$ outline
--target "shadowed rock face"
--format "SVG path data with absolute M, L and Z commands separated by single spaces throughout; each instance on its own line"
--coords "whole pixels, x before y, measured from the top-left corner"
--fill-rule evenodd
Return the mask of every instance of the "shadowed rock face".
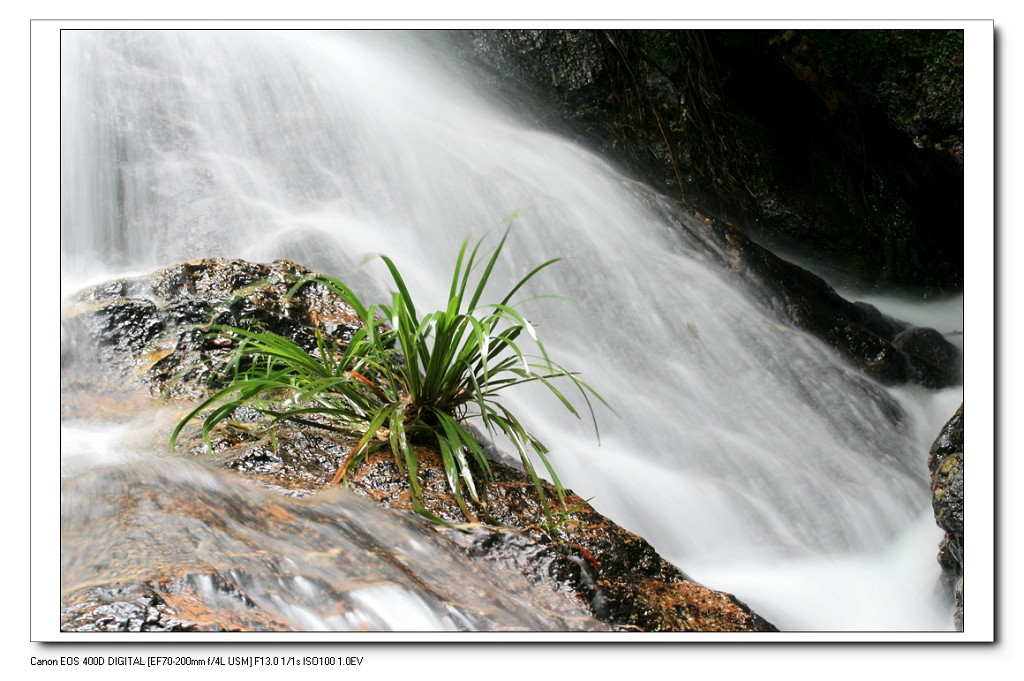
M 468 504 L 480 522 L 469 523 L 451 495 L 438 452 L 418 445 L 419 477 L 428 511 L 459 527 L 442 529 L 413 513 L 408 482 L 391 457 L 375 453 L 349 472 L 348 493 L 324 491 L 354 443 L 337 434 L 306 426 L 271 424 L 252 414 L 239 413 L 233 421 L 214 430 L 207 449 L 194 423 L 184 430 L 177 450 L 194 460 L 170 460 L 149 467 L 102 470 L 66 480 L 62 505 L 62 627 L 65 631 L 383 629 L 391 625 L 383 613 L 367 604 L 367 587 L 413 591 L 435 623 L 461 630 L 775 631 L 774 627 L 734 597 L 699 585 L 661 558 L 647 542 L 603 517 L 570 491 L 566 495 L 569 512 L 549 519 L 528 476 L 496 461 L 481 504 Z M 334 298 L 316 290 L 289 299 L 291 282 L 311 273 L 292 263 L 255 264 L 238 261 L 205 260 L 164 269 L 150 277 L 114 282 L 83 293 L 62 320 L 62 408 L 65 415 L 100 417 L 129 403 L 134 410 L 146 409 L 138 392 L 170 397 L 164 404 L 192 405 L 233 349 L 202 333 L 205 321 L 272 329 L 301 341 L 313 339 L 312 325 L 344 344 L 358 320 Z M 270 492 L 223 484 L 222 474 L 195 465 L 196 460 L 240 474 Z M 96 399 L 96 377 L 107 381 L 109 398 Z M 411 553 L 401 547 L 409 543 L 430 549 Z
M 853 284 L 896 285 L 935 291 L 963 290 L 963 31 L 956 30 L 808 30 L 783 26 L 755 30 L 502 30 L 452 31 L 450 37 L 496 91 L 505 93 L 513 107 L 533 96 L 540 104 L 522 115 L 581 139 L 659 190 L 701 211 L 727 218 L 760 241 L 829 263 Z

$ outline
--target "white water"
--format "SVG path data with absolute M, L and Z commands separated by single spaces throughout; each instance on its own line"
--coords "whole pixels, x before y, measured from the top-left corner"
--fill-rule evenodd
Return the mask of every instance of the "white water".
M 383 270 L 374 263 L 352 272 L 366 253 L 392 255 L 425 308 L 443 301 L 457 245 L 468 236 L 501 232 L 503 217 L 516 213 L 501 278 L 509 282 L 551 256 L 566 259 L 539 277 L 534 292 L 570 295 L 578 301 L 535 301 L 526 305 L 556 361 L 576 370 L 613 403 L 618 416 L 600 410 L 601 447 L 587 425 L 559 412 L 559 404 L 544 394 L 510 395 L 510 400 L 545 443 L 564 483 L 620 524 L 644 536 L 665 556 L 702 583 L 735 593 L 784 630 L 934 630 L 950 628 L 949 616 L 931 601 L 940 531 L 930 524 L 925 456 L 931 440 L 962 400 L 962 391 L 886 390 L 859 377 L 818 341 L 782 325 L 754 303 L 725 272 L 705 264 L 697 220 L 671 226 L 637 188 L 584 148 L 511 120 L 414 36 L 247 32 L 64 33 L 62 48 L 62 288 L 127 270 L 138 271 L 198 257 L 288 258 L 349 280 L 370 293 L 384 284 Z M 892 398 L 902 406 L 901 418 L 884 405 Z

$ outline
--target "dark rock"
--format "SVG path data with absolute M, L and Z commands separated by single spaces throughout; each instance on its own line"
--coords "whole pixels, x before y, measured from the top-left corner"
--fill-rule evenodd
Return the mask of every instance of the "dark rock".
M 963 404 L 945 425 L 931 447 L 928 458 L 928 467 L 931 474 L 932 494 L 932 504 L 937 524 L 946 532 L 939 551 L 938 561 L 942 569 L 943 584 L 954 606 L 954 618 L 961 631 L 963 623 L 964 522 L 964 473 Z
M 120 585 L 87 587 L 65 596 L 61 606 L 61 630 L 68 632 L 183 632 L 282 631 L 289 629 L 286 624 L 262 612 L 254 603 L 244 614 L 215 604 L 197 586 L 204 581 L 226 591 L 232 591 L 219 575 L 190 573 L 181 578 L 168 580 L 133 581 Z
M 541 125 L 569 130 L 649 184 L 698 210 L 726 218 L 768 245 L 805 254 L 832 265 L 854 284 L 893 284 L 937 290 L 961 289 L 963 280 L 963 32 L 955 30 L 777 30 L 485 30 L 452 32 L 452 39 L 469 60 L 483 63 L 483 75 L 512 105 L 529 99 L 517 87 L 541 100 L 539 107 L 521 112 Z
M 917 382 L 928 387 L 941 388 L 962 383 L 961 359 L 959 351 L 940 333 L 934 329 L 915 327 L 902 332 L 893 339 L 892 345 L 903 352 L 909 357 L 917 378 Z
M 593 569 L 589 564 L 575 556 L 556 549 L 510 529 L 478 525 L 446 533 L 452 542 L 464 549 L 469 556 L 477 560 L 498 562 L 524 575 L 533 584 L 543 584 L 571 595 L 581 602 L 590 604 L 596 618 L 607 621 L 608 611 L 603 607 L 603 596 L 600 592 Z
M 99 343 L 104 346 L 113 346 L 118 352 L 139 351 L 154 339 L 165 327 L 154 303 L 146 300 L 121 299 L 103 306 L 97 310 L 95 335 Z
M 929 466 L 933 487 L 933 508 L 938 525 L 952 536 L 962 538 L 964 529 L 963 507 L 964 491 L 963 412 L 962 407 L 947 424 L 932 448 L 929 457 Z
M 720 265 L 748 282 L 748 290 L 785 321 L 822 339 L 864 374 L 884 384 L 915 382 L 930 388 L 939 388 L 957 384 L 962 380 L 959 351 L 937 331 L 921 328 L 907 329 L 907 325 L 883 314 L 869 304 L 849 302 L 840 296 L 821 278 L 781 258 L 751 240 L 735 227 L 718 221 L 706 220 L 703 234 L 713 245 L 720 258 Z
M 855 313 L 851 310 L 851 315 L 859 314 L 858 322 L 868 331 L 882 338 L 893 339 L 908 326 L 904 323 L 882 313 L 874 306 L 864 302 L 854 301 L 853 306 Z
M 62 364 L 81 372 L 88 366 L 93 377 L 67 375 L 63 393 L 73 393 L 73 380 L 96 384 L 101 391 L 106 380 L 108 393 L 121 393 L 125 383 L 143 386 L 152 393 L 192 399 L 201 395 L 217 375 L 216 369 L 230 358 L 236 348 L 230 339 L 206 330 L 208 324 L 233 326 L 252 331 L 272 331 L 291 339 L 310 352 L 316 351 L 316 329 L 329 342 L 345 345 L 361 324 L 354 310 L 320 284 L 310 283 L 289 296 L 293 284 L 315 273 L 284 259 L 263 265 L 239 260 L 207 259 L 168 267 L 147 277 L 120 280 L 84 291 L 62 317 Z

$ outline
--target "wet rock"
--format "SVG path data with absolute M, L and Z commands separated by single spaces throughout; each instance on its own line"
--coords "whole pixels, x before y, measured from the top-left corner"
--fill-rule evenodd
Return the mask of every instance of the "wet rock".
M 447 531 L 446 535 L 455 544 L 463 548 L 468 556 L 481 561 L 499 563 L 522 574 L 531 584 L 541 584 L 558 591 L 568 594 L 581 603 L 588 604 L 597 619 L 607 621 L 608 613 L 592 567 L 584 561 L 573 555 L 566 553 L 509 528 L 475 525 Z
M 548 517 L 528 475 L 494 460 L 491 464 L 495 481 L 485 486 L 483 503 L 465 502 L 480 522 L 469 523 L 451 493 L 439 454 L 427 447 L 415 447 L 426 510 L 452 524 L 441 528 L 414 513 L 408 481 L 389 453 L 375 452 L 350 471 L 345 486 L 350 494 L 398 512 L 434 542 L 444 541 L 452 560 L 470 560 L 493 575 L 505 591 L 530 601 L 529 609 L 556 593 L 595 621 L 620 630 L 653 631 L 775 631 L 774 627 L 733 596 L 699 585 L 661 557 L 646 541 L 603 517 L 568 489 L 566 495 L 567 512 Z M 211 484 L 202 484 L 185 499 L 172 469 L 121 484 L 102 478 L 110 490 L 102 494 L 131 512 L 103 511 L 95 490 L 88 493 L 88 512 L 72 503 L 80 496 L 69 494 L 62 508 L 70 520 L 61 529 L 75 540 L 61 541 L 75 570 L 67 569 L 67 582 L 88 581 L 88 574 L 109 572 L 112 556 L 129 576 L 144 570 L 145 584 L 130 582 L 135 590 L 155 590 L 158 599 L 168 600 L 153 581 L 190 574 L 206 574 L 205 579 L 227 580 L 256 602 L 264 602 L 238 582 L 281 569 L 277 563 L 252 565 L 227 556 L 213 562 L 220 566 L 215 572 L 195 572 L 211 559 L 190 554 L 196 541 L 214 547 L 250 533 L 236 526 L 272 528 L 275 541 L 303 546 L 301 529 L 288 524 L 306 512 L 290 502 L 272 502 L 257 510 L 237 494 L 219 493 Z M 288 425 L 270 426 L 253 422 L 248 430 L 222 425 L 212 431 L 209 450 L 195 428 L 185 435 L 180 451 L 254 481 L 278 495 L 316 502 L 355 443 L 339 434 Z M 224 618 L 209 603 L 203 611 L 201 593 L 176 606 L 209 615 L 184 615 L 180 609 L 156 606 L 146 627 L 219 627 L 236 631 L 265 624 L 274 630 L 292 628 L 282 613 L 261 607 L 250 613 L 238 604 Z M 96 594 L 74 592 L 65 599 L 68 630 L 87 630 L 111 612 L 80 605 Z M 131 537 L 84 562 L 72 559 L 75 545 L 83 541 L 78 526 L 88 527 L 89 536 Z M 134 626 L 139 616 L 119 599 L 107 599 L 132 620 L 103 620 L 106 628 Z M 395 538 L 390 534 L 379 539 L 385 545 L 371 549 L 377 559 L 389 555 Z M 422 578 L 423 566 L 415 566 L 411 575 L 391 577 L 396 585 Z M 331 509 L 333 520 L 319 519 L 319 525 L 334 526 L 341 512 Z M 158 536 L 165 547 L 156 551 L 144 538 Z M 251 544 L 240 551 L 255 556 L 266 549 Z M 345 562 L 368 560 L 347 552 Z M 555 488 L 546 485 L 548 499 L 557 499 Z M 526 581 L 509 580 L 506 570 Z M 522 630 L 522 623 L 500 624 Z
M 960 367 L 961 359 L 959 351 L 938 331 L 928 328 L 914 327 L 901 332 L 892 340 L 892 345 L 907 355 L 915 372 L 916 382 L 931 388 L 942 388 L 961 383 L 963 378 Z
M 290 495 L 304 496 L 326 488 L 353 445 L 355 441 L 329 435 L 311 428 L 296 427 L 285 423 L 272 425 L 265 417 L 245 422 L 233 420 L 219 429 L 208 445 L 202 440 L 198 423 L 190 426 L 178 446 L 181 452 L 198 457 L 208 457 L 222 467 L 236 471 L 257 482 Z
M 548 550 L 517 552 L 515 560 L 535 564 L 526 571 L 551 583 L 554 588 L 571 590 L 601 620 L 625 630 L 662 631 L 774 631 L 774 627 L 733 596 L 718 592 L 691 581 L 683 572 L 660 557 L 649 543 L 602 516 L 570 490 L 566 490 L 566 511 L 549 520 L 528 476 L 496 462 L 492 464 L 495 480 L 487 486 L 482 504 L 467 502 L 474 513 L 501 527 L 509 528 Z M 412 510 L 407 483 L 389 456 L 373 455 L 350 474 L 350 488 L 393 507 Z M 429 511 L 456 524 L 465 521 L 449 490 L 439 455 L 427 449 L 417 450 L 425 505 Z M 496 560 L 503 560 L 504 542 L 473 546 L 478 551 L 496 549 Z M 545 485 L 548 499 L 557 499 L 555 488 Z
M 152 301 L 145 300 L 119 299 L 118 302 L 104 306 L 102 323 L 98 324 L 96 330 L 96 338 L 102 346 L 111 346 L 121 352 L 139 351 L 152 341 L 155 336 L 164 330 L 164 325 L 155 305 Z
M 280 260 L 267 264 L 221 259 L 205 259 L 164 268 L 150 276 L 119 280 L 92 288 L 78 295 L 62 316 L 62 366 L 67 366 L 62 394 L 72 394 L 77 381 L 102 388 L 105 380 L 108 393 L 119 394 L 126 383 L 147 388 L 152 394 L 191 399 L 202 395 L 211 380 L 215 380 L 217 367 L 226 362 L 236 348 L 231 340 L 206 329 L 207 324 L 229 325 L 252 331 L 271 331 L 289 338 L 310 352 L 316 350 L 316 329 L 328 341 L 345 345 L 361 324 L 354 310 L 323 286 L 311 282 L 290 296 L 294 283 L 315 273 L 292 262 Z
M 180 578 L 130 582 L 123 584 L 87 587 L 67 595 L 61 601 L 61 630 L 79 632 L 203 632 L 280 631 L 289 630 L 287 625 L 263 612 L 254 604 L 242 611 L 219 606 L 195 585 L 205 582 L 216 583 L 225 591 L 232 591 L 217 574 L 189 573 Z
M 865 302 L 853 301 L 853 308 L 856 312 L 851 311 L 851 315 L 855 316 L 864 328 L 880 337 L 893 339 L 907 328 L 907 324 L 882 313 L 874 306 Z
M 461 546 L 419 516 L 388 509 L 353 495 L 332 491 L 300 501 L 245 485 L 197 462 L 178 459 L 89 473 L 63 482 L 61 507 L 62 631 L 215 631 L 412 630 L 437 628 L 464 631 L 598 631 L 606 629 L 571 592 L 555 588 L 518 567 L 553 563 L 558 556 L 529 561 L 530 552 L 545 553 L 545 549 L 528 540 L 512 538 L 502 556 L 520 555 L 514 559 L 489 559 L 494 553 Z
M 943 428 L 929 452 L 928 463 L 933 483 L 933 506 L 939 526 L 948 532 L 957 535 L 963 535 L 963 464 L 964 452 L 963 437 L 964 427 L 963 404 L 957 412 Z
M 171 459 L 143 475 L 107 471 L 66 481 L 61 503 L 64 624 L 67 630 L 248 629 L 294 629 L 303 623 L 280 607 L 281 597 L 308 603 L 307 591 L 313 590 L 317 622 L 335 628 L 391 626 L 380 613 L 353 622 L 343 614 L 362 612 L 353 585 L 382 584 L 420 594 L 440 620 L 465 629 L 504 627 L 521 630 L 774 631 L 774 627 L 734 597 L 702 586 L 659 556 L 644 539 L 617 526 L 567 489 L 563 509 L 554 488 L 546 484 L 547 511 L 528 474 L 500 462 L 509 458 L 491 447 L 493 480 L 483 486 L 480 504 L 466 497 L 471 523 L 454 497 L 438 451 L 415 445 L 425 509 L 450 524 L 442 529 L 414 512 L 408 480 L 389 453 L 374 452 L 348 472 L 345 494 L 321 502 L 334 474 L 354 446 L 353 440 L 311 424 L 276 424 L 254 411 L 239 410 L 203 439 L 199 422 L 188 424 L 176 449 L 193 462 L 203 461 L 257 483 L 273 496 L 253 498 L 239 488 L 221 486 L 212 472 Z M 232 350 L 201 331 L 206 321 L 275 330 L 301 343 L 315 341 L 311 328 L 343 344 L 353 331 L 354 313 L 314 286 L 288 297 L 293 281 L 309 273 L 294 263 L 255 264 L 238 261 L 205 260 L 169 267 L 149 277 L 120 281 L 84 292 L 63 322 L 70 350 L 95 347 L 93 370 L 130 393 L 129 387 L 186 400 L 199 396 Z M 410 555 L 402 542 L 431 547 L 430 556 Z M 67 374 L 79 365 L 70 356 Z M 120 314 L 129 306 L 139 314 Z M 364 529 L 372 521 L 378 533 Z
M 507 94 L 510 106 L 539 98 L 541 106 L 522 112 L 540 125 L 567 130 L 662 192 L 700 211 L 730 219 L 760 241 L 829 263 L 852 283 L 911 286 L 939 291 L 963 288 L 963 32 L 954 30 L 776 30 L 488 30 L 452 32 L 452 40 L 481 70 L 495 90 Z
M 954 619 L 961 631 L 963 623 L 964 522 L 964 473 L 963 404 L 945 425 L 931 447 L 928 458 L 928 467 L 931 474 L 932 492 L 932 504 L 936 522 L 946 533 L 939 550 L 938 561 L 942 569 L 942 582 L 954 608 Z
M 867 303 L 852 303 L 841 297 L 821 278 L 777 256 L 767 249 L 753 242 L 735 227 L 720 221 L 707 220 L 704 233 L 720 256 L 720 264 L 730 272 L 750 282 L 749 290 L 785 321 L 822 339 L 864 374 L 884 384 L 917 383 L 934 389 L 959 384 L 962 380 L 959 351 L 936 330 L 920 328 L 908 329 L 906 324 L 885 315 Z

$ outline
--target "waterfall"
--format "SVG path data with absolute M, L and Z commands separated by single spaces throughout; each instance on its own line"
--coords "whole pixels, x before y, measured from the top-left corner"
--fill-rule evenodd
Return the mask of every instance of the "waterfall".
M 548 258 L 564 258 L 534 281 L 528 294 L 556 294 L 573 300 L 539 299 L 524 304 L 556 362 L 578 371 L 616 410 L 598 412 L 600 445 L 588 423 L 558 412 L 549 395 L 524 391 L 508 399 L 545 444 L 564 484 L 616 522 L 648 539 L 661 554 L 701 583 L 734 593 L 784 630 L 933 630 L 950 628 L 949 615 L 933 602 L 938 570 L 934 556 L 941 534 L 932 521 L 925 457 L 931 440 L 962 399 L 962 390 L 886 389 L 862 377 L 821 342 L 784 324 L 709 259 L 697 217 L 667 220 L 658 200 L 583 146 L 515 120 L 421 35 L 329 32 L 64 31 L 62 39 L 61 278 L 64 291 L 104 277 L 212 255 L 266 261 L 284 257 L 351 281 L 369 297 L 386 286 L 386 272 L 364 256 L 383 252 L 395 260 L 423 309 L 442 304 L 459 243 L 510 227 L 508 255 L 495 277 L 509 283 Z M 76 473 L 83 467 L 81 450 L 62 453 Z

